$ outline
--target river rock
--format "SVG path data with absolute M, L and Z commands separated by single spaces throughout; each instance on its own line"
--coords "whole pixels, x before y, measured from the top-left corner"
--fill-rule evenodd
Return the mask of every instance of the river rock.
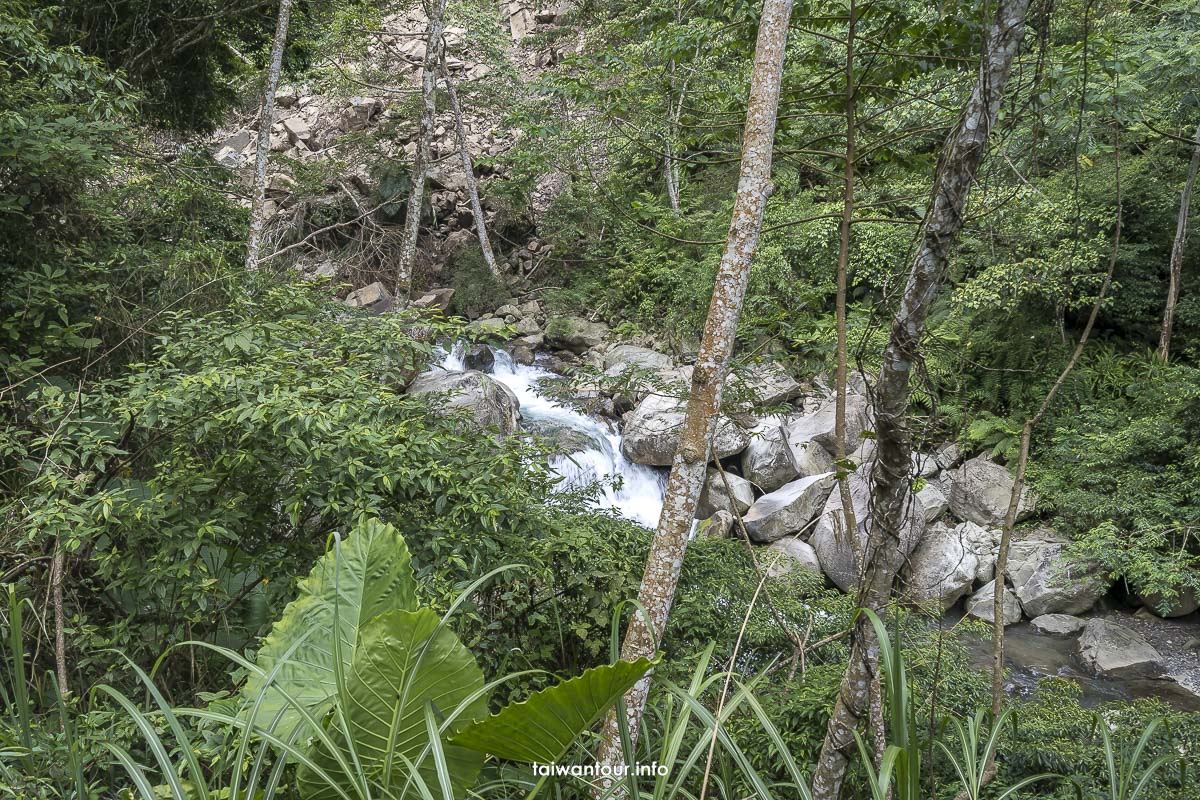
M 428 372 L 418 376 L 408 388 L 408 394 L 416 396 L 445 394 L 445 399 L 440 408 L 447 413 L 466 409 L 481 428 L 498 432 L 501 437 L 507 437 L 517 430 L 519 419 L 519 401 L 510 389 L 482 372 L 472 370 L 463 372 Z
M 968 521 L 954 527 L 946 525 L 936 525 L 929 527 L 909 558 L 905 579 L 906 585 L 905 596 L 908 601 L 923 606 L 938 606 L 938 612 L 945 612 L 971 591 L 983 564 L 992 558 L 993 537 L 990 532 Z
M 345 305 L 355 308 L 361 308 L 373 314 L 381 314 L 391 310 L 395 305 L 393 296 L 380 282 L 376 282 L 352 291 L 345 299 Z
M 466 369 L 487 373 L 491 372 L 494 366 L 495 360 L 495 356 L 492 350 L 488 346 L 481 344 L 471 345 L 464 355 L 463 362 Z
M 1077 614 L 1087 611 L 1107 592 L 1110 583 L 1099 564 L 1073 559 L 1065 554 L 1067 543 L 1060 539 L 1049 529 L 1042 529 L 1011 543 L 1006 573 L 1020 600 L 1026 615 L 1033 617 L 1054 613 Z
M 813 412 L 803 415 L 787 425 L 788 440 L 796 445 L 811 440 L 831 452 L 835 451 L 836 441 L 835 430 L 836 398 L 830 397 Z M 846 398 L 846 449 L 852 452 L 859 446 L 859 440 L 868 423 L 868 402 L 864 396 L 856 394 L 848 394 Z
M 937 484 L 933 482 L 927 482 L 917 494 L 917 499 L 921 504 L 927 522 L 932 522 L 942 515 L 949 507 L 949 501 Z
M 1105 619 L 1096 618 L 1087 621 L 1077 642 L 1078 656 L 1085 667 L 1094 674 L 1101 676 L 1128 678 L 1155 678 L 1161 676 L 1163 669 L 1162 657 L 1158 651 L 1136 632 L 1115 622 Z
M 553 346 L 568 350 L 580 354 L 601 344 L 608 332 L 608 327 L 604 323 L 592 322 L 575 316 L 553 316 L 547 322 L 544 332 L 547 342 Z
M 540 327 L 534 318 L 526 317 L 519 317 L 516 326 L 516 330 L 519 336 L 530 336 L 539 335 L 541 331 Z
M 667 466 L 671 464 L 681 437 L 686 408 L 686 400 L 659 395 L 649 395 L 642 400 L 633 411 L 627 415 L 621 449 L 624 456 L 634 463 L 657 466 Z M 721 415 L 717 421 L 717 428 L 712 447 L 711 458 L 724 458 L 741 452 L 749 441 L 746 433 L 728 418 Z
M 825 573 L 842 591 L 848 591 L 857 586 L 857 571 L 848 533 L 845 529 L 845 521 L 840 490 L 833 490 L 829 495 L 809 542 L 814 547 Z M 848 481 L 857 530 L 858 550 L 866 551 L 872 516 L 870 512 L 871 483 L 868 470 L 860 469 L 849 476 Z M 889 551 L 891 566 L 897 570 L 919 542 L 925 530 L 924 513 L 915 497 L 910 494 L 903 518 L 899 547 Z
M 696 510 L 696 519 L 707 519 L 719 510 L 724 510 L 740 516 L 747 512 L 755 500 L 754 487 L 750 482 L 735 474 L 725 473 L 732 494 L 726 491 L 725 482 L 720 471 L 709 467 Z
M 922 453 L 914 451 L 910 453 L 911 472 L 912 476 L 927 479 L 936 475 L 941 469 L 937 461 L 936 455 L 932 454 Z
M 1043 614 L 1031 620 L 1031 627 L 1039 633 L 1056 638 L 1069 638 L 1078 634 L 1086 627 L 1087 621 L 1078 617 L 1066 614 Z
M 760 543 L 769 543 L 800 531 L 810 522 L 822 507 L 836 482 L 836 473 L 830 472 L 793 481 L 775 491 L 760 497 L 750 508 L 743 520 L 751 540 Z
M 650 370 L 673 367 L 673 361 L 669 355 L 647 348 L 624 344 L 620 344 L 612 347 L 604 354 L 603 367 L 607 375 L 616 376 L 633 367 Z
M 961 520 L 975 522 L 981 525 L 997 527 L 1003 525 L 1010 500 L 1014 479 L 1005 467 L 991 461 L 983 454 L 966 462 L 955 472 L 949 499 L 951 512 Z M 1021 521 L 1031 515 L 1035 509 L 1036 497 L 1029 487 L 1024 487 L 1018 504 L 1017 521 Z
M 1188 615 L 1200 608 L 1200 597 L 1195 589 L 1185 586 L 1177 590 L 1175 594 L 1169 599 L 1161 593 L 1147 593 L 1137 592 L 1136 596 L 1141 603 L 1156 616 L 1167 618 L 1174 618 Z
M 991 623 L 994 621 L 994 601 L 995 583 L 993 579 L 975 592 L 967 602 L 966 607 L 966 613 L 968 617 Z M 1003 626 L 1007 627 L 1017 623 L 1021 620 L 1022 616 L 1021 606 L 1014 592 L 1006 586 L 1002 600 Z
M 467 327 L 470 331 L 483 336 L 495 336 L 502 337 L 506 331 L 506 324 L 502 318 L 496 317 L 484 318 L 470 322 Z
M 696 528 L 696 536 L 701 537 L 727 538 L 734 535 L 736 520 L 733 514 L 725 510 L 718 510 L 711 516 L 699 522 Z
M 749 431 L 749 442 L 742 454 L 741 463 L 743 474 L 765 492 L 772 492 L 789 482 L 796 479 L 825 473 L 834 470 L 833 458 L 824 448 L 812 441 L 793 442 L 788 439 L 786 421 L 776 417 L 766 417 Z
M 751 397 L 753 404 L 769 406 L 774 406 L 788 401 L 798 396 L 803 388 L 778 363 L 770 361 L 761 361 L 748 364 L 729 376 L 727 387 L 734 393 L 747 392 Z
M 820 564 L 815 552 L 811 546 L 795 537 L 786 537 L 770 544 L 763 552 L 761 558 L 768 578 L 777 578 L 801 570 L 816 576 L 822 576 Z

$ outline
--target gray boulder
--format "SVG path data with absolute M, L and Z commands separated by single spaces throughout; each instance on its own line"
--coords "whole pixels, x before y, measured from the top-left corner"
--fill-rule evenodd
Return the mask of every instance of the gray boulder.
M 1158 651 L 1136 632 L 1110 620 L 1095 618 L 1087 622 L 1077 642 L 1077 653 L 1084 667 L 1094 674 L 1101 676 L 1128 678 L 1157 678 L 1163 674 L 1163 661 Z
M 627 416 L 621 448 L 623 455 L 634 463 L 658 466 L 667 466 L 671 464 L 681 437 L 687 401 L 659 395 L 649 395 Z M 717 428 L 712 447 L 711 458 L 724 458 L 741 452 L 749 441 L 744 431 L 726 417 L 718 417 Z
M 786 537 L 772 543 L 762 551 L 761 562 L 766 568 L 767 577 L 776 578 L 793 573 L 798 570 L 817 576 L 822 576 L 820 564 L 812 547 L 795 537 Z
M 796 479 L 832 471 L 834 467 L 832 456 L 819 445 L 811 441 L 794 443 L 788 440 L 786 422 L 778 417 L 766 417 L 749 431 L 749 440 L 741 458 L 742 473 L 765 492 L 771 492 Z
M 795 444 L 811 441 L 815 442 L 830 452 L 834 451 L 836 443 L 835 428 L 836 398 L 830 397 L 811 413 L 803 415 L 787 425 L 788 440 Z M 846 449 L 852 452 L 859 446 L 859 440 L 868 423 L 868 401 L 860 394 L 848 394 L 846 398 Z
M 743 520 L 751 540 L 760 543 L 769 543 L 800 531 L 811 522 L 825 502 L 836 482 L 836 474 L 831 472 L 793 481 L 774 491 L 759 498 L 750 508 Z
M 345 304 L 350 307 L 363 309 L 373 314 L 381 314 L 391 310 L 396 306 L 393 296 L 380 282 L 376 282 L 355 290 L 344 299 Z
M 1200 606 L 1200 596 L 1195 589 L 1185 586 L 1179 589 L 1169 598 L 1159 593 L 1136 593 L 1138 600 L 1149 610 L 1157 616 L 1167 618 L 1186 616 L 1196 611 Z
M 735 474 L 725 473 L 724 479 L 719 469 L 709 468 L 696 509 L 695 518 L 700 519 L 707 519 L 720 510 L 727 511 L 738 516 L 743 515 L 755 501 L 754 487 L 750 482 Z M 726 491 L 725 480 L 727 480 L 732 494 Z
M 611 348 L 604 354 L 603 365 L 606 374 L 613 376 L 618 375 L 630 368 L 637 368 L 653 370 L 663 368 L 669 368 L 673 366 L 673 361 L 669 355 L 647 348 L 624 344 L 619 344 Z
M 699 522 L 696 528 L 696 536 L 701 537 L 726 538 L 733 536 L 736 520 L 733 514 L 724 510 L 719 510 L 710 517 Z
M 966 613 L 968 617 L 991 623 L 994 621 L 994 604 L 995 580 L 989 582 L 973 594 L 966 604 Z M 1015 594 L 1009 588 L 1005 587 L 1002 602 L 1003 624 L 1006 628 L 1019 622 L 1022 617 L 1021 606 Z
M 772 406 L 784 403 L 798 396 L 802 389 L 801 385 L 786 372 L 778 363 L 770 361 L 760 361 L 749 364 L 730 375 L 726 386 L 734 393 L 748 393 L 753 404 Z
M 936 525 L 929 527 L 909 558 L 905 576 L 905 596 L 908 601 L 924 607 L 935 606 L 939 612 L 944 612 L 969 593 L 981 570 L 981 564 L 991 557 L 992 538 L 989 532 L 971 523 L 964 523 L 958 526 Z
M 916 496 L 921 505 L 927 522 L 932 522 L 942 515 L 949 507 L 948 499 L 935 482 L 927 482 L 917 494 Z
M 834 489 L 829 495 L 809 542 L 817 553 L 824 572 L 842 591 L 849 591 L 857 586 L 857 570 L 849 533 L 845 528 L 845 520 L 840 489 Z M 897 571 L 919 542 L 925 530 L 924 514 L 914 496 L 910 495 L 903 517 L 899 546 L 889 543 L 885 554 L 879 556 L 889 560 L 891 568 Z M 871 486 L 868 470 L 860 469 L 847 478 L 857 530 L 858 550 L 868 557 L 874 555 L 868 551 L 868 532 L 873 524 L 870 506 Z
M 502 336 L 506 331 L 506 324 L 502 318 L 496 317 L 475 320 L 468 324 L 467 329 L 476 333 L 485 336 Z
M 507 437 L 516 431 L 520 417 L 518 399 L 507 387 L 484 373 L 476 371 L 459 372 L 428 372 L 418 376 L 408 388 L 408 393 L 415 396 L 430 395 L 446 395 L 439 409 L 445 412 L 468 411 L 480 428 L 497 432 L 500 437 Z
M 608 333 L 608 327 L 604 323 L 592 322 L 575 316 L 555 316 L 548 320 L 544 331 L 546 340 L 550 345 L 577 353 L 582 353 L 601 344 Z
M 984 454 L 966 462 L 955 472 L 949 499 L 951 512 L 959 519 L 989 526 L 1001 526 L 1005 520 L 1014 482 L 1013 478 L 1006 468 L 989 460 Z M 1036 497 L 1026 486 L 1022 491 L 1017 513 L 1017 522 L 1031 516 L 1035 509 Z
M 1078 617 L 1066 614 L 1043 614 L 1031 620 L 1031 627 L 1039 633 L 1056 638 L 1069 638 L 1078 634 L 1086 627 L 1087 621 Z
M 1108 590 L 1110 583 L 1099 564 L 1073 559 L 1066 554 L 1067 543 L 1056 536 L 1052 530 L 1042 529 L 1011 543 L 1006 573 L 1020 600 L 1025 613 L 1030 618 L 1052 613 L 1079 614 L 1090 609 Z
M 463 362 L 466 369 L 487 373 L 491 372 L 494 366 L 495 360 L 495 356 L 490 347 L 482 344 L 476 344 L 471 346 L 464 355 Z

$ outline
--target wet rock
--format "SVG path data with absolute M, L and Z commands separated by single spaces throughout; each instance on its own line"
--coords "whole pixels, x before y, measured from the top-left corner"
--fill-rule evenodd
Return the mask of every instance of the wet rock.
M 799 532 L 809 524 L 823 506 L 836 482 L 836 474 L 831 472 L 793 481 L 770 493 L 762 496 L 751 506 L 743 521 L 751 540 L 760 543 L 769 543 Z
M 984 454 L 966 462 L 955 472 L 950 496 L 950 510 L 958 519 L 988 526 L 1001 526 L 1006 516 L 1014 480 L 1006 468 L 989 460 Z M 1029 487 L 1024 487 L 1018 504 L 1017 521 L 1025 519 L 1035 511 L 1036 497 Z
M 750 482 L 735 474 L 725 473 L 724 480 L 719 469 L 709 468 L 696 509 L 695 518 L 704 520 L 720 510 L 725 510 L 740 516 L 747 512 L 755 500 L 754 488 Z M 726 478 L 731 492 L 727 492 L 725 484 Z
M 771 543 L 762 553 L 760 560 L 769 578 L 778 578 L 800 570 L 815 576 L 822 576 L 820 563 L 813 548 L 796 537 L 787 537 Z
M 395 304 L 393 296 L 380 282 L 376 282 L 352 291 L 344 300 L 346 305 L 355 308 L 361 308 L 374 314 L 380 314 L 391 310 Z
M 501 438 L 509 436 L 516 431 L 519 420 L 519 401 L 507 387 L 484 373 L 472 370 L 463 372 L 428 372 L 417 377 L 409 387 L 408 392 L 412 396 L 444 395 L 439 410 L 445 413 L 466 411 L 481 429 L 495 432 Z
M 658 395 L 650 395 L 643 399 L 627 418 L 621 448 L 623 455 L 634 463 L 666 467 L 672 463 L 682 432 L 687 402 L 680 399 Z M 746 447 L 747 435 L 731 420 L 723 416 L 718 419 L 711 454 L 713 458 L 724 458 L 738 453 Z
M 1031 627 L 1039 633 L 1056 638 L 1069 638 L 1081 633 L 1088 621 L 1078 617 L 1066 614 L 1044 614 L 1031 619 Z
M 973 594 L 967 602 L 966 613 L 968 617 L 990 623 L 994 622 L 994 604 L 995 580 L 989 582 Z M 1016 596 L 1009 587 L 1005 587 L 1002 602 L 1003 626 L 1008 627 L 1019 622 L 1022 617 L 1021 606 Z
M 490 373 L 494 367 L 495 359 L 494 353 L 490 347 L 482 344 L 476 344 L 471 346 L 464 355 L 464 366 L 469 370 L 473 370 L 485 373 Z
M 845 528 L 845 519 L 840 490 L 835 489 L 829 495 L 809 542 L 814 547 L 826 575 L 843 591 L 849 591 L 857 586 L 857 571 L 849 533 Z M 892 568 L 898 571 L 925 531 L 924 514 L 915 496 L 911 496 L 903 514 L 899 546 L 893 542 L 877 557 L 888 559 Z M 867 469 L 860 469 L 848 477 L 848 484 L 857 530 L 858 549 L 867 557 L 874 557 L 868 547 L 868 532 L 872 526 L 871 502 L 871 483 Z
M 1092 673 L 1101 676 L 1128 678 L 1156 678 L 1162 675 L 1163 670 L 1162 655 L 1140 635 L 1131 629 L 1109 620 L 1096 618 L 1087 621 L 1077 643 L 1077 653 L 1082 664 Z
M 608 326 L 602 323 L 588 321 L 578 317 L 568 316 L 556 316 L 549 319 L 544 330 L 547 341 L 552 345 L 579 354 L 601 344 L 608 332 Z

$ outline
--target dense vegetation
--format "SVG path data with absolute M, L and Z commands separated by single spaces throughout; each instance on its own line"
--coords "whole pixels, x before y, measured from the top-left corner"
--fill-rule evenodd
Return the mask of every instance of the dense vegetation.
M 380 316 L 346 310 L 342 278 L 388 280 L 409 177 L 396 131 L 417 126 L 416 101 L 402 97 L 385 125 L 358 135 L 334 159 L 293 165 L 300 191 L 318 197 L 349 162 L 369 164 L 378 205 L 368 214 L 348 203 L 318 202 L 279 242 L 305 238 L 351 266 L 333 279 L 301 280 L 287 257 L 246 273 L 247 185 L 214 161 L 204 134 L 257 103 L 277 3 L 0 1 L 0 579 L 5 637 L 0 672 L 0 798 L 144 797 L 137 773 L 166 797 L 252 797 L 245 774 L 290 796 L 469 796 L 433 745 L 422 788 L 392 786 L 371 763 L 323 786 L 297 765 L 307 751 L 324 766 L 355 749 L 342 699 L 313 709 L 332 738 L 307 750 L 247 732 L 245 708 L 271 662 L 263 638 L 334 544 L 383 524 L 412 556 L 414 589 L 431 626 L 452 609 L 449 637 L 491 689 L 472 719 L 610 660 L 645 564 L 650 531 L 590 504 L 597 487 L 560 487 L 544 441 L 492 438 L 403 390 L 446 342 L 473 335 L 465 319 L 533 289 L 551 309 L 603 316 L 622 337 L 694 354 L 729 219 L 759 9 L 757 3 L 584 2 L 542 40 L 557 62 L 529 78 L 507 64 L 495 3 L 453 2 L 448 15 L 493 69 L 462 89 L 468 107 L 522 134 L 510 150 L 477 158 L 503 251 L 536 232 L 552 254 L 536 272 L 500 286 L 471 252 L 421 263 L 416 286 L 455 285 L 455 317 L 404 308 Z M 1200 14 L 1190 1 L 1069 0 L 1039 4 L 924 345 L 909 411 L 920 440 L 1016 460 L 1021 431 L 1071 355 L 1117 241 L 1113 282 L 1088 347 L 1034 437 L 1028 475 L 1042 498 L 1041 516 L 1105 566 L 1123 594 L 1173 597 L 1200 587 L 1200 246 L 1185 248 L 1169 358 L 1158 351 L 1179 202 L 1200 121 Z M 849 649 L 842 636 L 856 615 L 851 598 L 794 576 L 761 583 L 752 552 L 738 539 L 699 538 L 689 548 L 638 757 L 672 766 L 672 778 L 641 783 L 652 796 L 797 796 L 793 783 L 817 757 Z M 897 607 L 880 639 L 904 644 L 887 671 L 888 734 L 922 797 L 953 797 L 962 787 L 952 765 L 970 731 L 1000 730 L 999 775 L 985 797 L 1044 772 L 1022 795 L 1132 799 L 1143 774 L 1142 797 L 1199 798 L 1200 717 L 1151 698 L 1088 706 L 1075 682 L 1049 677 L 1000 724 L 970 720 L 989 692 L 967 649 L 982 623 L 942 626 Z M 860 64 L 856 125 L 858 154 L 847 329 L 856 367 L 876 374 L 945 138 L 971 85 L 992 3 L 864 2 L 856 35 L 874 55 Z M 737 339 L 741 355 L 773 354 L 804 379 L 829 372 L 834 364 L 836 272 L 846 130 L 842 90 L 847 3 L 797 5 L 788 44 L 772 196 Z M 283 66 L 287 78 L 349 97 L 392 69 L 378 62 L 351 81 L 340 67 L 362 57 L 391 4 L 300 2 Z M 491 758 L 474 788 L 479 795 L 586 794 L 580 780 L 539 781 L 520 758 Z M 537 180 L 555 170 L 566 189 L 535 215 Z M 848 795 L 868 798 L 872 759 L 863 757 Z M 587 764 L 595 740 L 581 735 L 562 760 Z

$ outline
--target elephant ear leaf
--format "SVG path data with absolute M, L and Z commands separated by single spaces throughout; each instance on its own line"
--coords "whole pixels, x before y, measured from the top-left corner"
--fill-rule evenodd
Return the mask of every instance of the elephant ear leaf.
M 358 644 L 360 629 L 370 620 L 388 611 L 416 609 L 415 585 L 409 551 L 403 538 L 393 526 L 369 519 L 357 524 L 345 540 L 325 554 L 299 586 L 298 598 L 288 605 L 263 643 L 256 659 L 265 676 L 252 675 L 242 690 L 248 716 L 253 713 L 255 725 L 288 733 L 304 718 L 287 697 L 320 719 L 337 689 L 335 655 L 341 663 L 342 674 L 347 674 Z M 265 679 L 278 665 L 278 671 L 269 686 Z
M 415 765 L 425 787 L 449 786 L 453 797 L 466 797 L 466 790 L 473 785 L 483 763 L 483 754 L 447 742 L 436 759 L 431 741 L 429 722 L 436 719 L 442 729 L 438 742 L 488 713 L 488 697 L 483 674 L 471 653 L 433 611 L 423 608 L 414 612 L 394 611 L 374 618 L 362 630 L 359 647 L 346 679 L 345 695 L 332 714 L 326 729 L 341 752 L 335 754 L 318 741 L 308 755 L 321 772 L 302 766 L 296 778 L 304 800 L 333 800 L 346 794 L 338 791 L 360 784 L 356 777 L 365 777 L 371 785 L 384 788 L 387 798 L 419 798 L 421 794 L 408 765 Z M 343 765 L 358 764 L 347 775 Z
M 450 739 L 451 743 L 513 761 L 546 764 L 558 762 L 576 738 L 598 721 L 606 711 L 652 668 L 655 663 L 643 658 L 633 662 L 623 661 L 590 669 L 579 675 L 538 692 L 521 702 L 508 705 L 492 716 L 469 725 Z

